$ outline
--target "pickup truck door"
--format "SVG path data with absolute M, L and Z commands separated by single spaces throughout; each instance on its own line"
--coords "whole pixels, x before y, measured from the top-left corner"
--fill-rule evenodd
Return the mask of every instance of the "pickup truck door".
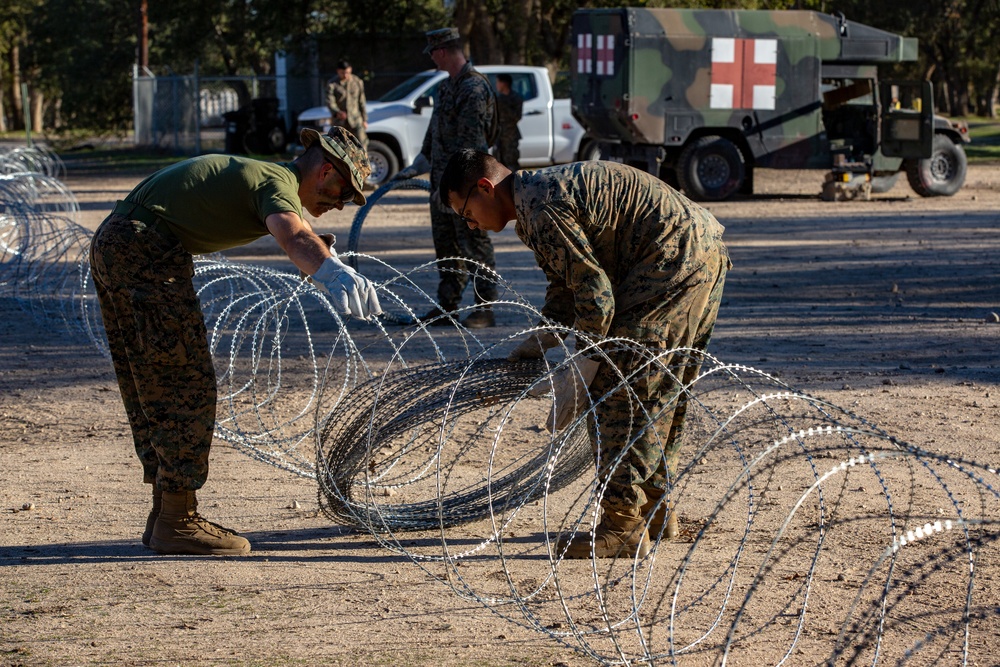
M 551 107 L 552 101 L 544 91 L 540 90 L 535 74 L 531 72 L 511 71 L 512 87 L 523 99 L 522 117 L 518 125 L 521 136 L 519 146 L 521 167 L 551 165 L 553 142 L 551 123 L 552 111 Z M 496 88 L 496 72 L 490 72 L 488 76 L 492 85 Z
M 894 157 L 923 159 L 931 156 L 934 136 L 933 119 L 933 95 L 931 83 L 927 81 L 882 81 L 879 86 L 881 114 L 880 128 L 882 153 L 887 157 Z

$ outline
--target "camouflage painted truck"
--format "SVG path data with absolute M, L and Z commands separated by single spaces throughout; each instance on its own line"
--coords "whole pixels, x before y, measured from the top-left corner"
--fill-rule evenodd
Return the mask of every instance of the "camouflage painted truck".
M 577 10 L 573 15 L 571 79 L 573 113 L 594 140 L 598 140 L 602 156 L 643 168 L 679 185 L 692 199 L 723 200 L 738 192 L 752 194 L 754 169 L 830 169 L 827 180 L 845 189 L 885 192 L 904 171 L 913 189 L 923 196 L 953 195 L 964 183 L 967 164 L 962 144 L 968 142 L 967 127 L 934 115 L 931 84 L 924 81 L 878 81 L 878 66 L 917 59 L 917 41 L 847 20 L 843 16 L 800 10 L 726 10 L 613 8 Z

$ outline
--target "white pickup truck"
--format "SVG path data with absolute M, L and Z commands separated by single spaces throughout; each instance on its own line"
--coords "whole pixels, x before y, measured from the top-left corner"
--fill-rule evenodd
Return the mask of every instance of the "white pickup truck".
M 547 70 L 541 67 L 502 65 L 476 66 L 494 85 L 498 72 L 512 75 L 514 89 L 524 98 L 522 118 L 518 125 L 522 137 L 520 143 L 520 164 L 521 168 L 551 165 L 598 157 L 598 147 L 587 138 L 581 125 L 572 117 L 570 99 L 555 99 Z M 373 171 L 367 182 L 376 188 L 402 168 L 409 165 L 420 151 L 436 98 L 439 83 L 447 76 L 446 71 L 428 70 L 413 76 L 378 99 L 367 103 L 369 144 L 368 151 Z M 329 130 L 331 122 L 330 113 L 325 105 L 304 110 L 297 118 L 299 127 L 312 127 L 324 132 Z

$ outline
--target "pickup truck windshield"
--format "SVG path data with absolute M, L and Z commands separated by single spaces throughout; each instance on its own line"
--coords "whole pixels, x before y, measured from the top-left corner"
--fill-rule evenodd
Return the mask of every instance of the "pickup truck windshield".
M 408 79 L 378 98 L 378 102 L 393 102 L 404 98 L 435 74 L 435 72 L 418 74 Z

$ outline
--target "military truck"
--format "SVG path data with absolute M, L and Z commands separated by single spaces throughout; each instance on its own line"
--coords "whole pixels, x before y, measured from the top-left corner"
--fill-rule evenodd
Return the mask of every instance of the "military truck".
M 933 114 L 932 86 L 927 81 L 879 81 L 878 66 L 917 60 L 917 41 L 832 15 L 803 10 L 730 10 L 616 8 L 577 10 L 572 19 L 571 93 L 573 114 L 599 145 L 602 156 L 637 166 L 676 183 L 694 200 L 723 200 L 737 193 L 752 194 L 754 169 L 829 169 L 828 181 L 877 192 L 888 190 L 904 171 L 913 190 L 924 196 L 952 196 L 964 184 L 967 163 L 962 144 L 969 141 L 966 127 Z

